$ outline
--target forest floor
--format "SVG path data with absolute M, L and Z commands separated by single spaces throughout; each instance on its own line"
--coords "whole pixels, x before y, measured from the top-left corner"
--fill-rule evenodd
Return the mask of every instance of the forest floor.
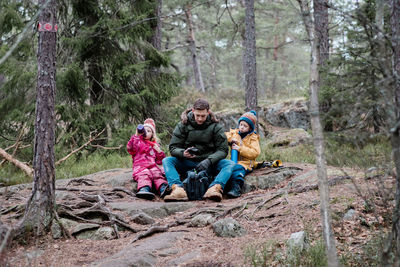
M 182 233 L 167 252 L 153 251 L 155 265 L 143 263 L 134 266 L 250 266 L 251 260 L 246 253 L 253 251 L 253 258 L 262 251 L 262 246 L 268 243 L 273 244 L 271 250 L 286 251 L 286 241 L 293 232 L 306 231 L 309 243 L 314 244 L 321 240 L 321 232 L 319 194 L 315 188 L 316 166 L 311 164 L 296 164 L 284 163 L 284 166 L 293 166 L 303 170 L 274 187 L 266 190 L 259 189 L 243 195 L 236 199 L 223 199 L 220 203 L 205 201 L 194 201 L 191 208 L 177 212 L 166 217 L 154 219 L 159 226 L 170 226 L 167 232 Z M 338 168 L 329 167 L 330 171 L 339 175 L 329 175 L 330 180 L 340 177 L 346 177 L 330 187 L 333 227 L 339 253 L 342 256 L 362 254 L 363 246 L 380 232 L 390 228 L 390 219 L 394 201 L 387 196 L 393 195 L 395 180 L 391 177 L 383 177 L 378 173 L 367 176 L 362 172 L 352 169 L 343 170 Z M 25 244 L 12 243 L 0 262 L 1 266 L 92 266 L 96 265 L 107 266 L 133 266 L 121 264 L 97 264 L 103 260 L 131 247 L 137 247 L 151 239 L 155 243 L 164 233 L 158 233 L 131 243 L 133 239 L 152 226 L 135 224 L 128 215 L 121 213 L 124 218 L 137 233 L 126 231 L 120 232 L 120 238 L 109 240 L 94 240 L 70 238 L 53 239 L 51 234 L 43 238 L 29 241 Z M 247 231 L 245 235 L 233 238 L 216 236 L 211 225 L 203 227 L 191 227 L 186 223 L 174 225 L 174 222 L 186 220 L 200 210 L 220 211 L 219 218 L 232 217 Z M 30 188 L 25 188 L 11 194 L 3 192 L 0 196 L 0 203 L 3 211 L 8 207 L 25 202 L 30 193 Z M 84 177 L 96 181 L 96 185 L 106 190 L 113 189 L 104 180 L 130 171 L 121 169 L 114 172 L 103 172 Z M 112 201 L 147 205 L 149 201 L 135 198 L 126 194 L 120 194 L 119 198 Z M 2 215 L 2 221 L 15 226 L 17 221 L 14 211 Z M 284 264 L 278 255 L 271 252 L 268 265 L 276 266 Z M 305 190 L 291 191 L 294 179 L 301 176 L 305 178 L 300 185 Z M 342 218 L 350 208 L 356 211 L 355 215 L 349 219 Z M 82 184 L 79 189 L 93 188 L 93 185 Z M 152 202 L 163 202 L 160 198 Z

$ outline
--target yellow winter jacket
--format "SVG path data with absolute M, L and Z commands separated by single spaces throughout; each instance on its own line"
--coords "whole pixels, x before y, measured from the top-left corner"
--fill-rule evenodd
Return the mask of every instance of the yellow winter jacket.
M 259 135 L 255 133 L 248 134 L 243 140 L 238 132 L 239 132 L 239 129 L 231 129 L 229 132 L 225 132 L 229 144 L 231 147 L 232 139 L 236 139 L 240 142 L 239 147 L 240 145 L 238 160 L 238 164 L 242 165 L 245 169 L 251 171 L 257 164 L 255 160 L 260 155 Z

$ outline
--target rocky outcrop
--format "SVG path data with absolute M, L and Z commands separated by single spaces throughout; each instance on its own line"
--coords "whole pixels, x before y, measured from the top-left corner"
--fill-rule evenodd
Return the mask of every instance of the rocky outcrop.
M 287 128 L 301 128 L 305 130 L 310 129 L 310 120 L 308 110 L 308 103 L 304 99 L 300 99 L 276 104 L 263 108 L 259 115 L 259 116 L 272 125 Z

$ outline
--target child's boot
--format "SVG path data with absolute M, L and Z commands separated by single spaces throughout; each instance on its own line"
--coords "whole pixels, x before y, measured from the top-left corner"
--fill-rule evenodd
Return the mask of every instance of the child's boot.
M 136 193 L 136 197 L 145 199 L 150 200 L 154 199 L 155 197 L 154 193 L 151 192 L 151 188 L 149 186 L 145 186 L 141 188 L 140 188 L 138 192 Z
M 164 198 L 167 195 L 171 193 L 171 189 L 167 183 L 165 183 L 161 185 L 159 189 L 160 197 L 160 198 Z
M 229 192 L 227 194 L 228 197 L 232 198 L 236 198 L 241 196 L 242 189 L 244 182 L 243 180 L 239 179 L 235 179 L 233 180 L 232 181 L 231 188 Z

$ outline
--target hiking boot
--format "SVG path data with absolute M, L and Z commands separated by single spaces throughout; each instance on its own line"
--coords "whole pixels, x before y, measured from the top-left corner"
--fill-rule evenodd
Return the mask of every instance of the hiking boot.
M 207 199 L 219 202 L 220 201 L 222 200 L 222 192 L 223 192 L 222 188 L 220 184 L 215 184 L 215 185 L 209 188 L 208 189 L 205 194 L 204 193 L 203 199 Z
M 234 179 L 236 180 L 232 180 L 231 187 L 230 191 L 227 194 L 228 197 L 231 198 L 236 198 L 241 196 L 242 189 L 244 182 L 242 180 Z
M 164 201 L 166 202 L 179 201 L 187 201 L 188 199 L 185 189 L 175 184 L 173 185 L 172 186 L 172 192 L 168 195 L 164 197 Z
M 151 188 L 149 186 L 145 186 L 141 188 L 140 188 L 138 192 L 136 193 L 136 197 L 145 199 L 150 200 L 154 199 L 155 197 L 154 193 L 151 192 Z
M 170 194 L 171 193 L 171 189 L 167 183 L 165 183 L 161 185 L 159 189 L 160 197 L 160 198 L 164 198 L 165 196 Z

